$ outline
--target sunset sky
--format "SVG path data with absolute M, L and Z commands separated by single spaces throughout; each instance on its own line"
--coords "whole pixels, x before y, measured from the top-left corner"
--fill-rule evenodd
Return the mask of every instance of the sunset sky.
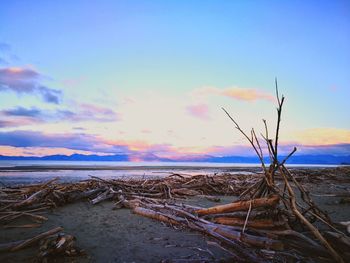
M 0 155 L 13 155 L 36 156 L 79 153 L 90 154 L 151 153 L 157 156 L 179 158 L 184 155 L 207 154 L 216 156 L 239 155 L 253 155 L 252 151 L 221 109 L 225 107 L 246 131 L 253 127 L 263 132 L 262 118 L 267 119 L 272 132 L 275 128 L 276 104 L 274 92 L 274 78 L 278 78 L 280 92 L 286 96 L 280 140 L 283 154 L 290 151 L 295 144 L 299 154 L 323 154 L 348 155 L 350 151 L 350 1 L 342 1 L 132 1 L 28 1 L 6 0 L 0 2 Z

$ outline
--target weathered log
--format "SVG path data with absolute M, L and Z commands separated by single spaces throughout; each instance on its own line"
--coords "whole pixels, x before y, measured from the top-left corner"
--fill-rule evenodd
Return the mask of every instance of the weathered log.
M 177 189 L 173 189 L 170 191 L 174 194 L 178 194 L 183 195 L 193 196 L 200 195 L 200 191 L 199 193 L 198 191 L 186 188 L 181 188 Z
M 244 219 L 247 217 L 247 211 L 239 211 L 235 212 L 227 213 L 214 214 L 204 215 L 201 217 L 210 220 L 220 217 L 226 217 L 231 218 L 231 217 L 235 218 L 239 218 Z M 268 216 L 274 215 L 274 213 L 267 213 L 267 211 L 258 211 L 254 210 L 256 211 L 251 211 L 249 214 L 249 219 L 253 220 L 254 219 L 261 218 L 265 218 Z
M 180 224 L 184 220 L 171 215 L 166 215 L 159 212 L 153 211 L 153 210 L 141 207 L 134 207 L 133 210 L 134 213 L 142 216 L 157 220 L 163 222 L 176 225 Z
M 88 198 L 92 197 L 93 196 L 98 194 L 104 190 L 106 189 L 104 188 L 96 188 L 98 189 L 93 189 L 86 191 L 82 192 L 80 191 L 76 191 L 68 193 L 64 196 L 66 200 L 66 202 L 71 203 L 69 202 L 74 202 Z
M 256 219 L 252 220 L 248 220 L 247 222 L 247 226 L 250 227 L 259 229 L 263 229 L 280 228 L 284 226 L 285 226 L 285 222 L 278 221 L 274 221 L 271 219 Z M 244 226 L 245 224 L 245 220 L 240 218 L 226 217 L 219 217 L 213 219 L 213 222 L 226 225 L 239 226 Z
M 16 241 L 5 243 L 0 244 L 0 253 L 3 252 L 9 252 L 12 248 L 17 246 L 26 241 L 24 240 L 20 240 Z
M 23 225 L 6 225 L 2 228 L 34 228 L 39 227 L 42 225 L 40 224 L 25 224 Z
M 77 247 L 76 248 L 75 241 L 75 237 L 71 235 L 65 234 L 57 234 L 59 235 L 54 235 L 44 239 L 40 243 L 40 251 L 37 257 L 40 262 L 46 262 L 57 261 L 53 259 L 55 258 L 69 256 L 78 256 L 84 254 L 85 252 Z
M 12 213 L 8 213 L 8 214 L 1 217 L 0 218 L 0 222 L 9 222 L 17 218 L 24 216 L 26 216 L 32 219 L 33 219 L 38 222 L 47 221 L 48 219 L 49 218 L 39 215 L 25 212 L 15 211 L 10 212 Z
M 53 229 L 52 229 L 46 232 L 40 234 L 30 239 L 28 239 L 22 243 L 12 248 L 11 247 L 11 251 L 17 251 L 26 247 L 30 246 L 39 241 L 42 239 L 55 234 L 64 230 L 63 229 L 62 227 L 58 227 Z
M 114 194 L 115 193 L 112 193 L 110 189 L 109 189 L 105 191 L 99 195 L 95 198 L 91 200 L 91 203 L 94 205 L 103 201 L 106 200 L 113 198 Z
M 277 240 L 275 240 L 265 237 L 256 236 L 244 233 L 241 232 L 234 229 L 231 229 L 228 227 L 218 225 L 214 225 L 214 230 L 212 231 L 216 232 L 225 237 L 234 240 L 238 240 L 245 243 L 256 247 L 270 249 L 279 250 L 283 250 L 284 246 L 282 242 Z
M 48 194 L 51 190 L 52 189 L 42 189 L 28 197 L 28 198 L 18 203 L 13 205 L 14 210 L 15 209 L 18 209 L 23 207 L 25 206 L 29 206 L 37 202 L 38 201 L 40 201 L 42 197 Z
M 219 213 L 232 212 L 237 211 L 248 210 L 251 204 L 252 209 L 260 207 L 272 207 L 278 204 L 279 200 L 279 196 L 275 195 L 274 195 L 270 197 L 268 197 L 260 198 L 247 201 L 240 201 L 224 205 L 220 205 L 208 208 L 198 210 L 195 212 L 199 215 L 215 214 Z
M 237 240 L 245 242 L 245 243 L 259 247 L 271 249 L 272 248 L 276 250 L 282 250 L 283 246 L 282 242 L 268 238 L 264 237 L 255 236 L 243 233 L 232 227 L 225 226 L 217 224 L 198 218 L 187 212 L 172 206 L 166 205 L 165 207 L 177 212 L 193 221 L 197 225 L 208 233 L 214 232 L 232 240 Z M 157 212 L 153 210 L 140 207 L 133 208 L 135 213 L 160 221 L 172 224 L 176 224 L 185 223 L 188 227 L 188 220 L 168 214 Z
M 310 255 L 327 257 L 329 255 L 327 250 L 325 250 L 323 246 L 301 233 L 290 229 L 286 230 L 259 230 L 258 232 L 272 238 L 276 238 L 280 240 L 284 243 L 286 247 L 294 248 L 296 249 L 305 255 Z
M 342 234 L 334 232 L 326 231 L 324 234 L 327 240 L 333 244 L 334 244 L 334 248 L 339 251 L 345 251 L 350 252 L 350 238 L 344 234 Z
M 318 229 L 308 221 L 302 213 L 298 210 L 296 202 L 295 194 L 286 177 L 286 176 L 281 169 L 280 167 L 281 176 L 282 174 L 287 189 L 290 196 L 290 208 L 295 216 L 307 227 L 308 227 L 313 234 L 324 246 L 329 252 L 336 262 L 343 263 L 345 263 L 344 260 L 339 254 L 329 243 L 322 235 Z
M 62 231 L 63 229 L 62 227 L 58 227 L 45 232 L 40 234 L 32 238 L 25 240 L 21 240 L 7 243 L 3 244 L 0 244 L 0 252 L 7 252 L 9 251 L 14 252 L 19 250 L 30 246 L 49 236 L 50 236 Z

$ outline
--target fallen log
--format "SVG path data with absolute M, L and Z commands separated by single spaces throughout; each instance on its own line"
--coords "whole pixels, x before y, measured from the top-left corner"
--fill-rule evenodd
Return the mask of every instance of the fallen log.
M 28 197 L 28 198 L 20 202 L 13 205 L 13 208 L 18 209 L 27 206 L 29 206 L 37 202 L 38 201 L 40 201 L 42 197 L 48 194 L 51 190 L 52 189 L 42 189 Z
M 134 207 L 133 210 L 134 213 L 142 216 L 157 220 L 163 222 L 175 225 L 177 225 L 184 221 L 183 219 L 175 217 L 170 215 L 166 215 L 159 212 L 153 211 L 153 210 L 141 207 Z
M 19 250 L 30 246 L 49 236 L 50 236 L 62 231 L 63 229 L 62 227 L 58 227 L 45 232 L 40 234 L 32 238 L 25 240 L 21 240 L 7 243 L 3 244 L 0 244 L 0 252 L 10 252 L 8 251 L 14 252 Z
M 11 228 L 34 228 L 39 227 L 42 225 L 40 224 L 25 224 L 23 225 L 6 225 L 2 227 L 4 228 L 8 228 L 6 229 Z
M 250 204 L 252 209 L 260 207 L 272 207 L 278 204 L 279 200 L 279 196 L 275 195 L 272 195 L 274 196 L 260 198 L 247 201 L 240 201 L 224 205 L 220 205 L 208 208 L 201 209 L 196 211 L 197 214 L 200 215 L 214 214 L 221 213 L 239 211 L 248 210 L 250 206 Z
M 326 231 L 324 234 L 327 240 L 333 244 L 335 244 L 335 249 L 339 251 L 350 251 L 350 238 L 347 236 L 346 235 L 334 232 Z
M 106 200 L 113 198 L 115 193 L 110 190 L 112 189 L 109 189 L 104 192 L 100 194 L 95 198 L 91 200 L 91 203 L 94 205 L 103 201 Z
M 206 232 L 207 234 L 211 234 L 214 232 L 222 236 L 231 240 L 241 241 L 253 246 L 263 248 L 279 250 L 283 249 L 283 243 L 279 241 L 264 237 L 249 235 L 251 234 L 246 234 L 232 227 L 222 225 L 209 222 L 200 218 L 197 218 L 193 215 L 187 212 L 174 207 L 166 205 L 165 208 L 168 208 L 178 213 L 182 216 L 186 216 L 187 219 L 179 216 L 175 216 L 168 214 L 161 213 L 153 210 L 140 207 L 133 208 L 133 211 L 137 214 L 154 219 L 160 221 L 176 225 L 180 224 L 184 224 L 189 227 L 192 227 L 188 220 L 190 220 L 202 230 L 199 231 Z M 196 227 L 195 230 L 198 230 Z
M 297 249 L 300 252 L 305 255 L 310 255 L 326 257 L 329 255 L 327 250 L 325 250 L 323 246 L 301 233 L 290 229 L 286 230 L 258 230 L 258 232 L 267 236 L 268 237 L 278 239 L 285 244 L 286 247 Z
M 171 193 L 176 194 L 184 195 L 193 196 L 200 195 L 201 193 L 195 190 L 190 189 L 186 188 L 181 188 L 177 189 L 173 189 L 172 188 Z
M 252 235 L 244 233 L 241 232 L 234 229 L 232 229 L 226 226 L 221 226 L 217 224 L 210 227 L 214 227 L 213 231 L 229 239 L 234 240 L 238 240 L 252 246 L 261 248 L 279 250 L 283 250 L 284 246 L 282 242 L 278 240 L 274 240 L 266 237 Z
M 260 229 L 265 229 L 280 228 L 284 227 L 286 223 L 281 221 L 275 221 L 271 219 L 256 219 L 252 220 L 248 220 L 246 225 L 249 227 Z M 245 220 L 240 218 L 226 217 L 218 217 L 213 219 L 213 222 L 226 225 L 239 226 L 244 226 L 245 224 Z
M 66 234 L 60 234 L 52 236 L 45 239 L 40 242 L 40 251 L 37 257 L 39 262 L 56 262 L 55 259 L 64 257 L 68 256 L 70 257 L 74 257 L 85 254 L 85 252 L 76 246 L 75 243 L 76 238 L 74 236 Z
M 216 218 L 222 217 L 233 218 L 238 218 L 245 219 L 247 216 L 248 212 L 246 211 L 240 211 L 236 212 L 226 213 L 215 214 L 203 215 L 202 218 L 204 218 L 208 220 L 212 220 Z M 272 213 L 267 213 L 267 211 L 251 211 L 249 214 L 249 219 L 254 220 L 252 219 L 264 218 L 268 216 L 275 215 Z
M 102 188 L 96 188 L 98 189 L 93 189 L 82 192 L 78 191 L 68 193 L 64 196 L 66 200 L 66 202 L 70 203 L 85 199 L 93 196 L 98 194 L 104 190 L 106 189 Z

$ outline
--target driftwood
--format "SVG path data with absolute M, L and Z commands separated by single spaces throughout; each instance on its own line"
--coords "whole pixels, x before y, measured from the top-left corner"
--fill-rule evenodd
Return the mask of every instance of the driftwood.
M 227 174 L 213 178 L 209 176 L 202 175 L 192 176 L 196 179 L 184 177 L 169 177 L 162 180 L 142 180 L 137 182 L 132 180 L 125 181 L 119 180 L 100 180 L 96 178 L 81 182 L 70 184 L 65 184 L 54 182 L 44 185 L 50 190 L 43 194 L 35 194 L 44 192 L 40 185 L 0 189 L 0 193 L 6 193 L 6 199 L 13 201 L 0 204 L 0 223 L 5 227 L 16 227 L 12 222 L 18 218 L 23 217 L 41 222 L 47 218 L 40 214 L 45 210 L 74 201 L 91 199 L 91 203 L 97 203 L 107 199 L 113 200 L 116 204 L 116 208 L 131 208 L 135 214 L 147 217 L 170 225 L 199 231 L 220 241 L 234 254 L 235 262 L 259 262 L 259 257 L 272 256 L 258 251 L 263 248 L 277 252 L 288 249 L 293 249 L 300 254 L 291 253 L 298 259 L 304 256 L 329 257 L 328 253 L 319 243 L 300 233 L 292 230 L 293 226 L 289 217 L 285 218 L 280 213 L 284 211 L 280 205 L 281 201 L 285 201 L 279 193 L 249 200 L 239 200 L 232 203 L 206 208 L 180 203 L 176 200 L 182 200 L 188 194 L 193 194 L 192 189 L 199 193 L 213 194 L 222 190 L 222 195 L 234 189 L 235 194 L 242 193 L 247 187 L 247 179 L 250 185 L 261 185 L 261 174 L 250 178 L 245 175 L 239 176 Z M 18 246 L 24 242 L 23 240 L 6 246 L 0 244 L 0 249 Z M 325 236 L 328 242 L 335 244 L 334 237 Z M 230 188 L 226 185 L 233 182 L 238 185 Z M 198 181 L 207 190 L 200 190 Z M 337 246 L 336 251 L 346 258 L 346 254 L 340 252 Z M 345 249 L 346 242 L 338 247 Z M 208 195 L 198 194 L 203 199 Z M 172 199 L 168 199 L 170 190 Z M 290 252 L 285 252 L 291 258 Z M 241 183 L 236 182 L 241 179 Z M 185 183 L 187 187 L 182 187 Z M 208 184 L 212 185 L 206 188 Z M 260 261 L 264 261 L 263 257 Z
M 205 209 L 201 209 L 196 211 L 198 215 L 216 214 L 221 213 L 231 212 L 238 211 L 248 210 L 250 206 L 253 208 L 268 207 L 272 207 L 279 203 L 279 196 L 275 195 L 274 196 L 255 199 L 248 201 L 240 201 L 229 204 L 216 206 Z
M 62 231 L 63 229 L 62 227 L 58 227 L 45 232 L 40 234 L 32 238 L 26 240 L 22 240 L 8 243 L 4 244 L 0 244 L 0 252 L 4 252 L 9 251 L 14 252 L 19 250 L 30 246 L 49 236 L 50 236 Z
M 116 203 L 116 208 L 131 208 L 135 214 L 147 217 L 170 225 L 199 231 L 220 241 L 235 255 L 235 261 L 259 262 L 259 257 L 272 256 L 258 251 L 260 249 L 266 249 L 281 253 L 286 249 L 292 249 L 300 254 L 292 253 L 298 259 L 304 256 L 329 257 L 328 253 L 319 242 L 313 240 L 308 236 L 292 230 L 295 219 L 293 213 L 284 209 L 281 203 L 289 205 L 288 193 L 284 196 L 278 191 L 269 195 L 247 200 L 239 200 L 232 203 L 206 208 L 180 203 L 178 201 L 194 194 L 202 198 L 213 197 L 213 202 L 217 194 L 239 195 L 249 188 L 255 191 L 251 186 L 266 186 L 262 181 L 262 175 L 234 175 L 224 174 L 215 176 L 198 175 L 191 177 L 170 176 L 164 179 L 128 180 L 108 180 L 96 178 L 76 183 L 66 184 L 55 181 L 50 183 L 31 185 L 13 188 L 0 188 L 1 192 L 7 201 L 0 204 L 0 222 L 5 228 L 17 227 L 13 222 L 19 218 L 24 218 L 40 222 L 48 219 L 40 213 L 49 209 L 72 202 L 90 199 L 91 203 L 98 203 L 109 199 Z M 336 246 L 336 252 L 346 258 L 344 252 L 339 251 L 338 247 L 344 250 L 346 246 L 346 242 Z M 324 234 L 328 243 L 336 244 L 334 237 Z M 4 247 L 13 247 L 23 244 L 23 240 Z M 290 185 L 294 182 L 291 178 L 285 178 Z M 283 177 L 277 177 L 280 182 L 284 182 Z M 301 209 L 300 204 L 296 202 L 296 208 Z M 27 223 L 27 227 L 35 225 Z M 286 252 L 290 258 L 291 252 Z M 247 254 L 254 255 L 249 258 Z M 317 213 L 316 209 L 311 213 Z
M 53 258 L 57 257 L 61 258 L 65 256 L 71 257 L 72 256 L 80 256 L 86 253 L 75 245 L 75 237 L 71 235 L 65 234 L 59 234 L 57 235 L 48 237 L 40 242 L 40 251 L 37 257 L 37 261 L 42 262 L 51 262 Z
M 13 205 L 13 207 L 18 209 L 19 208 L 27 206 L 25 207 L 27 207 L 33 204 L 39 200 L 44 196 L 48 194 L 50 191 L 50 189 L 45 189 L 45 188 L 33 194 L 26 199 L 20 202 Z
M 267 149 L 267 153 L 263 149 L 254 129 L 251 129 L 250 134 L 244 132 L 238 124 L 224 108 L 224 111 L 233 123 L 235 128 L 245 137 L 252 147 L 260 161 L 264 178 L 254 184 L 247 189 L 240 196 L 241 200 L 250 202 L 258 198 L 262 198 L 274 194 L 280 197 L 276 204 L 280 204 L 279 199 L 284 207 L 284 214 L 288 216 L 290 221 L 294 221 L 295 217 L 300 225 L 309 229 L 317 241 L 325 247 L 333 259 L 337 262 L 344 262 L 344 258 L 335 250 L 334 245 L 329 243 L 321 233 L 319 229 L 311 223 L 315 218 L 320 221 L 333 230 L 337 230 L 326 213 L 317 207 L 311 198 L 309 193 L 292 173 L 286 168 L 285 163 L 297 150 L 296 146 L 285 159 L 281 160 L 278 157 L 278 147 L 282 108 L 285 100 L 284 96 L 279 96 L 278 88 L 276 79 L 275 84 L 276 88 L 277 110 L 277 116 L 276 131 L 273 139 L 270 138 L 267 122 L 263 120 L 265 128 L 265 134 L 261 134 Z M 222 207 L 214 207 L 207 209 L 199 210 L 199 214 L 206 214 L 217 213 L 217 211 L 230 211 L 229 205 Z M 296 194 L 291 184 L 292 182 L 299 193 L 302 201 L 301 204 L 296 201 Z M 249 221 L 250 209 L 254 209 L 253 205 L 250 205 L 243 229 L 244 229 Z M 275 183 L 278 176 L 285 182 L 283 187 Z M 265 162 L 264 156 L 266 153 L 270 160 L 269 166 Z
M 218 217 L 213 219 L 213 222 L 226 225 L 238 226 L 242 226 L 242 227 L 246 224 L 248 227 L 266 229 L 285 227 L 286 223 L 286 222 L 277 221 L 273 221 L 273 220 L 269 218 L 267 219 L 257 219 L 249 221 L 246 222 L 246 221 L 240 218 L 226 217 Z

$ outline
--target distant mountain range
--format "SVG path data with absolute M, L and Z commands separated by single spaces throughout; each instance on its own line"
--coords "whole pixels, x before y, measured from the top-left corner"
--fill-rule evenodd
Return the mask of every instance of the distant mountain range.
M 40 160 L 42 161 L 46 160 L 53 161 L 131 161 L 136 159 L 142 161 L 174 162 L 198 162 L 221 163 L 259 163 L 258 157 L 234 156 L 228 156 L 218 157 L 207 155 L 190 155 L 179 158 L 162 158 L 152 154 L 140 154 L 134 155 L 120 154 L 103 156 L 101 155 L 92 155 L 74 154 L 72 155 L 52 155 L 40 157 L 16 156 L 8 156 L 0 155 L 0 160 Z M 287 163 L 292 164 L 350 164 L 350 155 L 341 156 L 329 155 L 295 155 L 290 158 Z M 281 156 L 280 159 L 283 160 L 285 156 Z M 269 162 L 267 158 L 265 162 Z

